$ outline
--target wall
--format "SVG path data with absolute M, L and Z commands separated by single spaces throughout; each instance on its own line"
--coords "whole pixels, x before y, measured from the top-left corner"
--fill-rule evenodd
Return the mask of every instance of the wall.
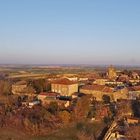
M 28 86 L 26 85 L 12 85 L 12 93 L 15 94 L 19 94 L 23 92 L 23 90 Z
M 100 91 L 90 90 L 80 89 L 80 92 L 86 94 L 91 94 L 95 97 L 97 101 L 102 101 L 102 99 L 103 95 L 107 95 L 110 96 L 110 99 L 113 100 L 112 93 L 109 93 Z
M 52 84 L 51 87 L 52 92 L 56 92 L 59 93 L 64 96 L 71 96 L 74 92 L 78 92 L 78 84 L 67 85 L 57 84 Z
M 128 91 L 125 87 L 124 89 L 122 89 L 118 91 L 109 93 L 100 91 L 90 90 L 80 89 L 80 92 L 86 94 L 91 94 L 95 97 L 97 101 L 102 101 L 102 99 L 103 95 L 107 95 L 111 97 L 110 98 L 111 100 L 116 101 L 119 99 L 128 99 Z

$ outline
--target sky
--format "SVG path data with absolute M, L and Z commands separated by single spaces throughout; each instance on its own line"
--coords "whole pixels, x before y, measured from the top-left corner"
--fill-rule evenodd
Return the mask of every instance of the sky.
M 104 65 L 108 64 L 119 65 L 140 65 L 140 0 L 0 0 L 0 64 L 81 64 Z

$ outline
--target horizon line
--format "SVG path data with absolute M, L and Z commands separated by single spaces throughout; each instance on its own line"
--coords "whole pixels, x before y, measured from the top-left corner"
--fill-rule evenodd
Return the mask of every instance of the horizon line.
M 139 67 L 140 67 L 140 64 L 111 64 L 113 63 L 107 64 L 52 64 L 54 63 L 50 64 L 43 64 L 39 63 L 41 64 L 38 63 L 34 64 L 36 63 L 30 64 L 26 63 L 22 64 L 24 63 L 0 63 L 0 66 L 13 66 L 11 65 L 16 66 L 107 66 L 114 65 L 112 66 L 123 67 L 121 66 L 126 67 L 136 67 L 134 66 Z

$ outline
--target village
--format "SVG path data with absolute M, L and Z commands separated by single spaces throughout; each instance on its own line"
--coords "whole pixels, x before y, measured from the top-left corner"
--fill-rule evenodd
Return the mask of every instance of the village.
M 45 79 L 44 88 L 41 92 L 36 94 L 36 92 L 32 85 L 33 83 L 30 81 L 21 81 L 15 82 L 12 86 L 12 92 L 14 95 L 25 96 L 35 98 L 35 97 L 42 102 L 42 104 L 48 103 L 51 101 L 59 101 L 59 98 L 63 98 L 67 101 L 70 102 L 70 100 L 77 98 L 81 95 L 92 95 L 96 101 L 103 101 L 103 96 L 108 96 L 112 102 L 115 102 L 119 100 L 135 100 L 139 98 L 140 92 L 140 77 L 138 73 L 134 72 L 131 73 L 131 75 L 126 75 L 128 74 L 119 72 L 117 73 L 115 69 L 112 66 L 108 68 L 108 71 L 105 76 L 99 77 L 100 76 L 90 74 L 86 76 L 81 77 L 78 75 L 77 77 L 69 74 L 68 76 L 59 76 L 59 78 L 55 77 L 47 79 Z M 37 104 L 37 102 L 32 102 L 32 104 Z
M 24 114 L 26 116 L 26 110 L 31 111 L 37 108 L 45 108 L 54 115 L 54 121 L 58 121 L 56 116 L 57 113 L 62 116 L 58 118 L 63 122 L 70 123 L 80 121 L 86 119 L 91 123 L 101 122 L 103 121 L 106 125 L 101 129 L 105 129 L 105 132 L 98 132 L 94 138 L 94 139 L 115 140 L 131 139 L 131 135 L 128 133 L 131 127 L 137 127 L 139 124 L 139 118 L 140 110 L 139 112 L 140 84 L 140 74 L 135 71 L 128 71 L 126 70 L 122 71 L 118 71 L 112 66 L 107 68 L 106 72 L 101 73 L 75 74 L 64 74 L 57 76 L 49 76 L 48 78 L 35 80 L 31 79 L 25 80 L 16 79 L 12 80 L 10 95 L 5 95 L 10 97 L 12 95 L 14 107 L 9 106 L 6 108 L 6 103 L 1 100 L 1 114 L 3 114 L 3 107 L 7 109 L 11 110 L 11 112 L 15 112 L 16 115 L 20 115 Z M 37 128 L 41 127 L 39 123 L 37 123 L 39 125 L 34 128 L 34 133 L 38 133 Z M 2 127 L 7 123 L 2 119 L 1 119 Z M 37 121 L 37 117 L 34 121 Z

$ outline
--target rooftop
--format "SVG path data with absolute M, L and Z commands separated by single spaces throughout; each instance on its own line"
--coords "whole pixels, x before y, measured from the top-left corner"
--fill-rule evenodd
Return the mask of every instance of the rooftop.
M 129 87 L 128 90 L 131 91 L 140 91 L 140 86 L 132 86 L 134 87 Z
M 56 80 L 51 83 L 56 84 L 69 85 L 76 84 L 76 82 L 72 81 L 71 81 L 68 79 L 65 78 L 63 79 Z
M 26 85 L 28 83 L 25 81 L 18 81 L 20 82 L 16 82 L 15 85 Z
M 42 92 L 38 95 L 47 96 L 56 96 L 61 95 L 59 93 L 51 92 Z
M 99 91 L 106 92 L 113 92 L 113 88 L 108 87 L 103 85 L 86 85 L 82 87 L 82 89 L 89 90 Z

